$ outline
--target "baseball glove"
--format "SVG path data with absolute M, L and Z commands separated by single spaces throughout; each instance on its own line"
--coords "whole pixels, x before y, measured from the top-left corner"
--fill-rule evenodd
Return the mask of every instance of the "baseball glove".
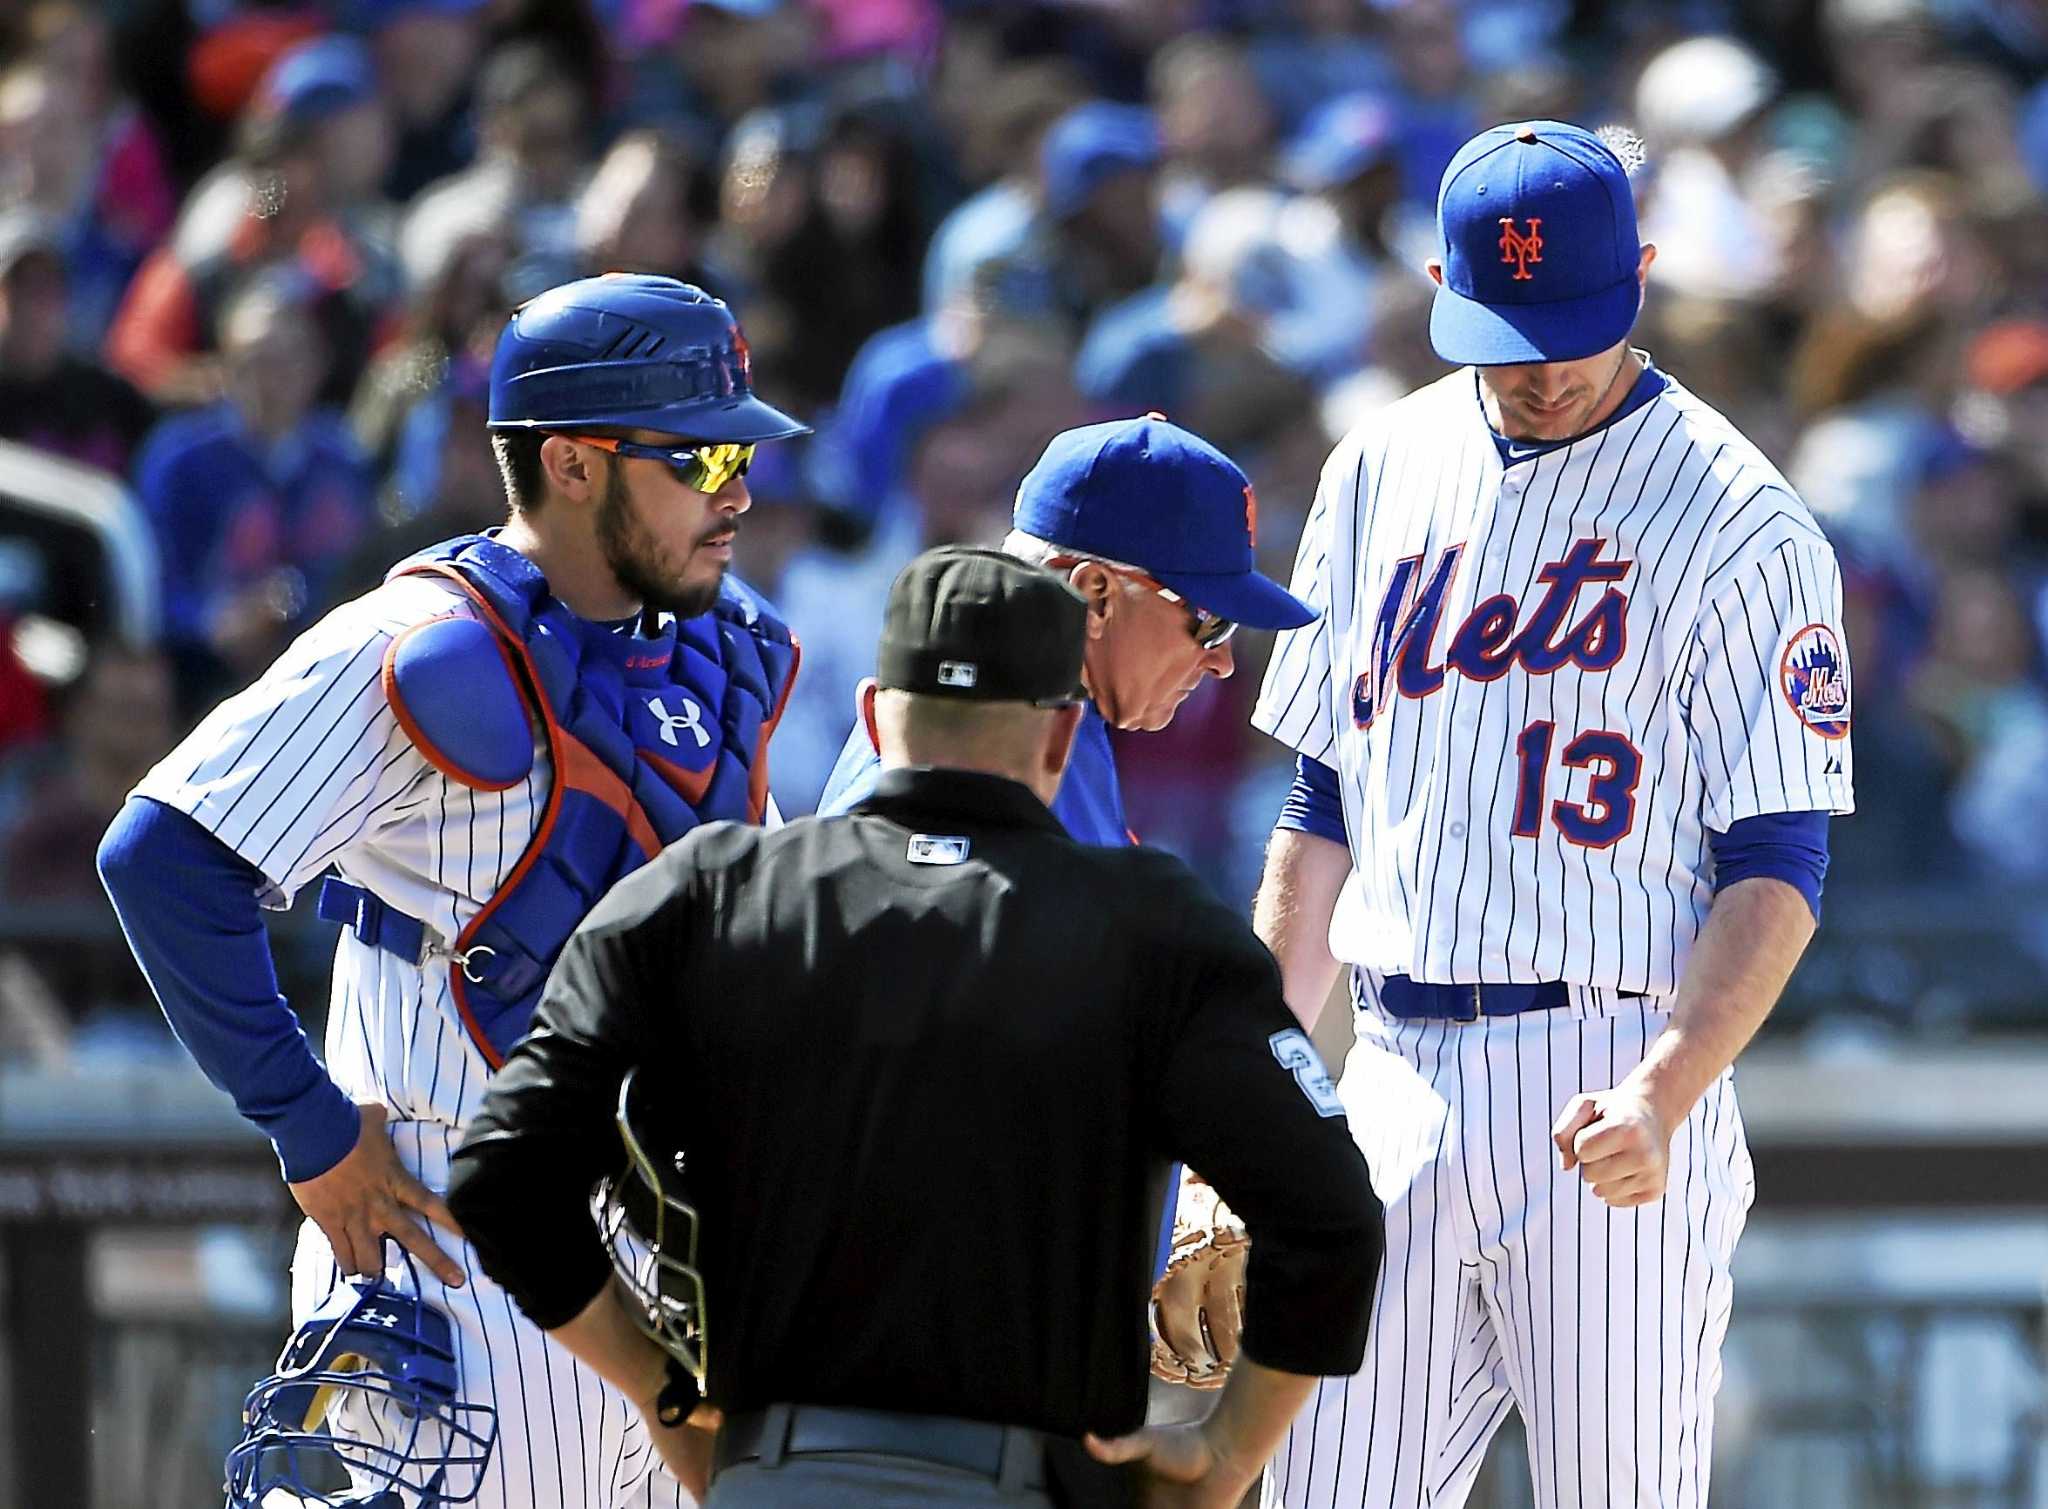
M 1152 1293 L 1151 1371 L 1156 1378 L 1199 1389 L 1220 1389 L 1237 1354 L 1241 1326 L 1245 1267 L 1251 1243 L 1244 1227 L 1212 1188 L 1191 1170 L 1185 1173 L 1178 1197 L 1170 1258 Z

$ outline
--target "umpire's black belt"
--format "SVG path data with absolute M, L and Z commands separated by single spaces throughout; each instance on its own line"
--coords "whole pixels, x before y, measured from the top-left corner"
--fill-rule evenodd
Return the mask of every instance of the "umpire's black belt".
M 772 1468 L 786 1457 L 825 1454 L 890 1456 L 979 1474 L 1014 1490 L 1040 1490 L 1047 1484 L 1043 1440 L 1036 1432 L 982 1421 L 852 1408 L 781 1404 L 726 1417 L 714 1446 L 714 1472 L 751 1461 Z
M 1482 1017 L 1502 1017 L 1569 1007 L 1569 987 L 1564 981 L 1529 984 L 1434 984 L 1418 982 L 1406 976 L 1388 975 L 1380 982 L 1378 1005 L 1388 1016 L 1404 1020 L 1431 1019 L 1475 1021 Z M 1619 992 L 1623 998 L 1636 998 L 1637 992 Z

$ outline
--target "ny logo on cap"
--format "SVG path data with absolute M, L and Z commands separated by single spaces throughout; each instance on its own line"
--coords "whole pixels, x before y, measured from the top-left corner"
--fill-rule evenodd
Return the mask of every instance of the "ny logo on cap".
M 1502 231 L 1499 243 L 1502 255 L 1500 259 L 1503 264 L 1513 263 L 1516 268 L 1513 279 L 1519 281 L 1533 279 L 1527 268 L 1530 263 L 1541 263 L 1544 241 L 1540 233 L 1541 217 L 1530 217 L 1527 233 L 1516 232 L 1512 216 L 1499 218 Z

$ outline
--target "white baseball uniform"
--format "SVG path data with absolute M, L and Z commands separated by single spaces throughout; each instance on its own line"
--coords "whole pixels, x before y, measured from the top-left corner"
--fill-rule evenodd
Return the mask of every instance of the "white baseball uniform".
M 1264 1502 L 1307 1508 L 1459 1505 L 1511 1403 L 1527 1427 L 1538 1505 L 1704 1506 L 1732 1255 L 1754 1188 L 1731 1075 L 1723 1073 L 1672 1137 L 1669 1192 L 1656 1204 L 1617 1212 L 1559 1166 L 1549 1127 L 1570 1097 L 1623 1079 L 1661 1027 L 1714 895 L 1709 835 L 1755 814 L 1852 810 L 1848 681 L 1836 560 L 1810 515 L 1776 469 L 1723 418 L 1675 383 L 1574 443 L 1504 460 L 1469 367 L 1408 396 L 1343 441 L 1326 464 L 1291 586 L 1324 616 L 1279 639 L 1253 724 L 1337 772 L 1352 866 L 1329 928 L 1333 954 L 1352 967 L 1357 1033 L 1341 1092 L 1387 1211 L 1387 1248 L 1366 1364 L 1355 1378 L 1323 1380 L 1267 1474 Z M 1395 1019 L 1378 1004 L 1388 975 L 1436 984 L 1564 983 L 1569 1007 L 1465 1021 Z
M 536 731 L 533 771 L 503 792 L 478 792 L 442 774 L 420 754 L 398 722 L 381 685 L 385 651 L 392 639 L 429 617 L 474 613 L 467 601 L 431 577 L 399 577 L 336 609 L 303 634 L 255 684 L 221 704 L 142 781 L 137 793 L 186 812 L 265 875 L 279 907 L 329 866 L 448 940 L 455 938 L 510 872 L 535 832 L 552 778 L 546 740 Z M 467 1275 L 464 1287 L 449 1290 L 420 1264 L 419 1290 L 456 1328 L 464 1398 L 496 1408 L 499 1435 L 476 1502 L 480 1509 L 630 1509 L 694 1503 L 658 1465 L 639 1414 L 622 1395 L 545 1338 L 484 1273 L 468 1245 L 432 1227 Z M 399 1160 L 430 1189 L 446 1191 L 452 1152 L 490 1071 L 459 1020 L 446 959 L 409 963 L 343 930 L 335 954 L 324 1057 L 329 1075 L 352 1100 L 384 1103 Z M 301 1229 L 291 1285 L 295 1324 L 317 1307 L 340 1277 L 324 1235 L 308 1220 Z M 394 1263 L 392 1277 L 409 1288 L 412 1276 Z

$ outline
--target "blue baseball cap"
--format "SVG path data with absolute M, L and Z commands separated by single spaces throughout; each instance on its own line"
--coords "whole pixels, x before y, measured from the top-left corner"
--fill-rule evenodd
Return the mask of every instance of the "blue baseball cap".
M 1470 140 L 1455 156 L 1443 175 L 1437 214 L 1443 283 L 1435 295 L 1430 324 L 1431 342 L 1440 357 L 1456 364 L 1495 365 L 1577 360 L 1610 348 L 1627 337 L 1640 309 L 1639 242 L 1634 199 L 1625 167 L 1612 151 L 1589 131 L 1552 120 L 1497 126 Z
M 1257 629 L 1297 628 L 1316 619 L 1316 612 L 1255 569 L 1256 499 L 1244 472 L 1214 445 L 1154 414 L 1067 430 L 1055 436 L 1019 488 L 1013 514 L 1014 528 L 1048 542 L 1137 567 L 1205 611 Z
M 1064 219 L 1081 210 L 1097 187 L 1122 171 L 1154 167 L 1161 159 L 1163 148 L 1158 127 L 1151 113 L 1143 108 L 1093 100 L 1072 108 L 1049 129 L 1040 149 L 1040 167 L 1046 209 L 1055 219 Z
M 1396 128 L 1395 114 L 1383 98 L 1367 91 L 1334 98 L 1313 110 L 1286 149 L 1281 162 L 1283 176 L 1291 185 L 1308 192 L 1317 192 L 1348 181 L 1394 153 Z
M 324 119 L 375 97 L 378 88 L 375 66 L 367 47 L 357 38 L 329 34 L 306 41 L 282 55 L 266 74 L 257 97 L 264 107 L 289 118 L 309 122 Z

